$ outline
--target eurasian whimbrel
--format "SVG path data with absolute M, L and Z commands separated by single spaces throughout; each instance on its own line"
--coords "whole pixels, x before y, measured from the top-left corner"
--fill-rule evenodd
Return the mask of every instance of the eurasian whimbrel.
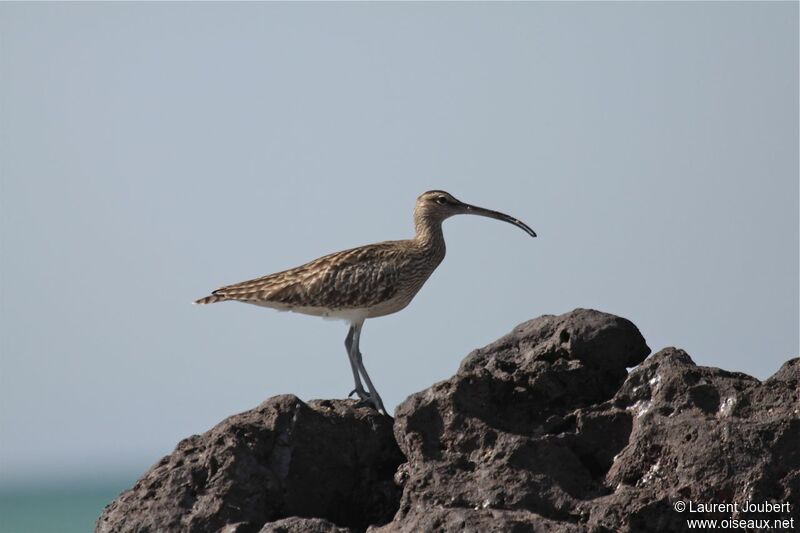
M 360 336 L 365 319 L 387 315 L 405 308 L 445 256 L 446 249 L 441 225 L 444 220 L 454 215 L 467 214 L 484 216 L 508 222 L 521 228 L 534 238 L 537 234 L 521 221 L 502 213 L 463 203 L 445 191 L 433 190 L 419 195 L 414 212 L 415 237 L 409 240 L 387 241 L 330 254 L 295 268 L 220 288 L 193 303 L 206 304 L 231 300 L 287 311 L 347 320 L 350 326 L 345 342 L 356 388 L 349 395 L 356 394 L 362 402 L 369 402 L 380 412 L 386 414 L 382 401 L 363 364 L 359 346 Z M 368 392 L 364 388 L 361 378 L 366 382 Z

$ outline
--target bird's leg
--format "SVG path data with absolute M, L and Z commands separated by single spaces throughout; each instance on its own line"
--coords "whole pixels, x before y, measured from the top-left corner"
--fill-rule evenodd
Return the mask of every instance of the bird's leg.
M 352 349 L 353 345 L 353 338 L 355 329 L 355 325 L 351 325 L 347 336 L 345 340 L 345 346 L 347 350 L 350 363 L 354 378 L 355 388 L 347 397 L 351 397 L 354 393 L 358 396 L 360 400 L 367 400 L 369 396 L 363 387 L 359 374 L 356 356 Z
M 363 323 L 354 324 L 353 339 L 353 351 L 358 368 L 366 383 L 369 390 L 369 396 L 367 400 L 372 403 L 378 412 L 385 415 L 388 414 L 383 405 L 382 401 L 367 372 L 363 364 L 362 357 L 359 347 L 360 334 Z

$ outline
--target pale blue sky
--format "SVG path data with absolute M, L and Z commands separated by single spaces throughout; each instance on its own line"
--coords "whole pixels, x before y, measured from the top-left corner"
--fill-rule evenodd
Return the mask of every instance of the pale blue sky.
M 508 224 L 475 217 L 457 217 L 444 224 L 449 254 L 414 302 L 402 313 L 366 322 L 361 343 L 366 365 L 390 409 L 408 395 L 452 374 L 464 356 L 529 318 L 589 306 L 633 319 L 655 351 L 670 344 L 686 349 L 698 363 L 767 377 L 798 350 L 798 3 L 717 3 L 407 4 L 122 4 L 116 3 L 0 4 L 0 297 L 0 470 L 5 481 L 107 476 L 141 471 L 185 437 L 278 393 L 294 393 L 304 399 L 346 396 L 352 385 L 343 344 L 346 324 L 237 304 L 196 307 L 189 303 L 217 286 L 284 269 L 342 248 L 412 235 L 411 214 L 416 196 L 427 189 L 444 188 L 464 201 L 507 212 L 531 225 L 541 236 L 535 240 Z

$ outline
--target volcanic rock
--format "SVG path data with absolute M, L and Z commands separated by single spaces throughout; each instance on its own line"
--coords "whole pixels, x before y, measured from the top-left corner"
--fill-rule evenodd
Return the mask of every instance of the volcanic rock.
M 396 409 L 395 436 L 408 460 L 395 476 L 404 486 L 402 502 L 394 521 L 377 530 L 384 533 L 422 531 L 687 531 L 686 518 L 731 518 L 731 513 L 680 513 L 674 510 L 675 502 L 794 502 L 791 511 L 736 515 L 741 519 L 798 517 L 800 498 L 800 363 L 793 359 L 765 383 L 743 374 L 696 366 L 685 352 L 669 347 L 641 363 L 649 351 L 637 329 L 629 321 L 595 311 L 578 310 L 557 317 L 547 316 L 522 324 L 508 335 L 468 356 L 455 376 L 409 398 Z M 625 369 L 643 363 L 628 374 Z
M 96 526 L 97 532 L 207 532 L 225 530 L 231 533 L 258 532 L 266 523 L 289 517 L 316 517 L 344 527 L 352 526 L 363 531 L 368 525 L 390 521 L 397 508 L 399 491 L 392 481 L 393 474 L 403 459 L 392 436 L 392 420 L 350 400 L 303 402 L 291 395 L 273 397 L 252 410 L 230 417 L 206 433 L 190 437 L 180 442 L 174 452 L 152 467 L 138 482 L 105 509 Z M 314 531 L 339 533 L 347 529 L 326 528 L 324 520 L 306 522 L 296 520 L 270 526 L 263 531 L 309 532 Z
M 595 411 L 608 413 L 624 411 L 632 417 L 633 425 L 628 442 L 606 473 L 603 483 L 612 493 L 592 501 L 583 502 L 577 507 L 591 525 L 608 529 L 635 531 L 682 531 L 687 529 L 686 519 L 697 518 L 751 520 L 794 520 L 795 527 L 800 527 L 800 359 L 791 359 L 774 375 L 763 383 L 745 374 L 697 366 L 685 351 L 667 347 L 633 371 L 613 400 Z M 739 511 L 703 512 L 675 512 L 676 502 L 711 503 L 736 503 Z M 746 501 L 757 505 L 766 502 L 784 504 L 782 510 L 766 512 L 741 512 Z
M 265 524 L 259 533 L 351 533 L 355 530 L 348 528 L 339 527 L 329 521 L 318 518 L 304 518 L 292 517 Z
M 466 356 L 455 376 L 411 396 L 397 408 L 395 422 L 351 401 L 314 401 L 307 404 L 292 396 L 274 397 L 253 410 L 230 418 L 203 435 L 188 438 L 103 512 L 96 531 L 222 531 L 226 533 L 305 533 L 520 532 L 688 532 L 688 519 L 788 520 L 800 528 L 800 359 L 789 360 L 774 376 L 762 382 L 745 374 L 697 366 L 684 351 L 669 347 L 646 359 L 650 351 L 636 327 L 625 319 L 598 311 L 579 309 L 560 316 L 544 316 L 522 324 L 499 340 Z M 689 504 L 735 503 L 739 510 L 691 510 Z M 746 503 L 762 506 L 751 512 L 744 509 Z
M 456 375 L 408 398 L 396 411 L 395 434 L 408 462 L 401 467 L 399 477 L 404 485 L 403 499 L 396 519 L 384 531 L 459 530 L 460 520 L 471 527 L 485 515 L 485 522 L 502 529 L 526 527 L 541 530 L 559 524 L 579 524 L 579 503 L 605 494 L 604 474 L 611 466 L 614 456 L 626 446 L 632 425 L 631 416 L 623 410 L 594 412 L 590 408 L 611 399 L 625 380 L 627 367 L 638 365 L 650 351 L 637 328 L 630 321 L 608 314 L 580 309 L 561 316 L 546 316 L 521 324 L 505 337 L 467 356 Z M 445 514 L 444 525 L 437 525 L 441 514 L 429 514 L 432 509 L 458 510 Z

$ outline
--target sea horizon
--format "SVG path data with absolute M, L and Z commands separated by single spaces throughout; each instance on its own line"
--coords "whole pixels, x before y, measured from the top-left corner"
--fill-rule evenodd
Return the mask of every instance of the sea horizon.
M 117 496 L 132 485 L 138 477 L 134 474 L 128 475 L 121 475 L 112 478 L 102 479 L 91 478 L 61 479 L 49 482 L 44 479 L 4 481 L 0 486 L 0 533 L 84 533 L 93 531 L 95 523 L 105 506 L 112 502 Z

